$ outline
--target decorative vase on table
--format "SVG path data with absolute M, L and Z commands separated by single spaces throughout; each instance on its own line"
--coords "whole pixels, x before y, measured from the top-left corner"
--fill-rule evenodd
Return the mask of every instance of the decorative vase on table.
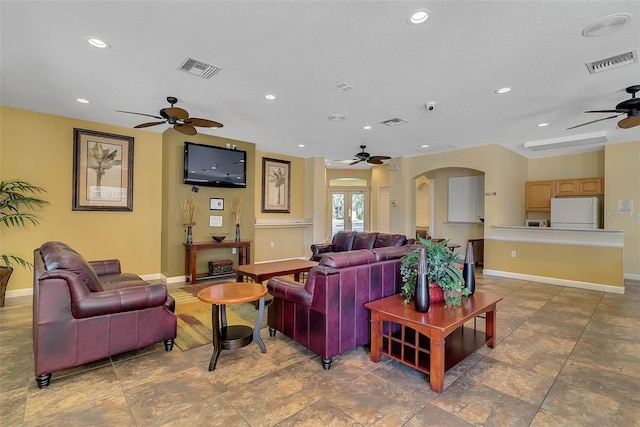
M 467 245 L 464 264 L 463 267 L 463 280 L 464 278 L 466 288 L 469 290 L 469 295 L 473 295 L 475 291 L 475 263 L 473 253 L 473 247 L 471 242 L 468 242 Z
M 444 292 L 441 286 L 436 283 L 430 283 L 429 286 L 429 294 L 430 302 L 433 303 L 440 303 L 445 301 L 445 297 Z
M 241 240 L 240 231 L 240 224 L 236 224 L 235 235 L 235 241 L 238 242 Z
M 414 303 L 416 311 L 421 312 L 428 312 L 430 303 L 429 286 L 427 275 L 426 248 L 422 247 L 420 249 L 417 270 L 416 286 L 414 296 Z
M 188 244 L 192 244 L 193 240 L 192 239 L 192 226 L 187 226 L 187 230 L 186 243 Z

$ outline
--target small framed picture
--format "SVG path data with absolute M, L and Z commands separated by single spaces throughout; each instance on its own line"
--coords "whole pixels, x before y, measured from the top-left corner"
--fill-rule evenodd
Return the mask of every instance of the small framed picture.
M 224 210 L 224 199 L 222 198 L 210 198 L 210 210 Z

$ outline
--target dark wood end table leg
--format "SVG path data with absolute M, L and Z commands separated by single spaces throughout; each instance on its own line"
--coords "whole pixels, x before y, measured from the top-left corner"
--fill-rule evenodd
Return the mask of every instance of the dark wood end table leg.
M 216 304 L 212 304 L 212 314 L 213 346 L 213 354 L 212 354 L 208 370 L 211 371 L 215 370 L 216 364 L 219 356 L 222 349 L 221 342 L 221 336 L 219 321 L 219 306 Z M 223 311 L 226 311 L 224 305 L 223 307 Z
M 372 362 L 377 363 L 381 360 L 381 356 L 382 340 L 381 330 L 383 322 L 379 321 L 379 317 L 377 312 L 372 313 L 372 318 L 370 322 L 371 326 L 371 353 L 370 358 Z
M 496 323 L 495 319 L 496 305 L 493 305 L 492 310 L 486 311 L 486 325 L 485 330 L 486 328 L 487 346 L 493 348 L 495 344 L 496 330 Z
M 438 333 L 432 333 L 430 340 L 430 366 L 429 370 L 430 382 L 432 390 L 438 393 L 442 393 L 444 386 L 445 358 L 445 339 Z

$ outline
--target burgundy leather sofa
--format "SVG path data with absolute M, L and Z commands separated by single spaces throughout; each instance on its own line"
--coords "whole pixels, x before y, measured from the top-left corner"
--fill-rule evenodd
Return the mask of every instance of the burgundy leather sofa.
M 280 277 L 271 278 L 266 285 L 274 298 L 268 313 L 268 326 L 273 337 L 277 330 L 321 356 L 322 364 L 325 369 L 329 369 L 334 356 L 370 342 L 370 314 L 364 303 L 399 293 L 402 283 L 400 272 L 401 258 L 411 250 L 408 246 L 378 248 L 371 250 L 355 250 L 332 254 L 322 258 L 319 265 L 310 270 L 306 285 Z
M 312 244 L 311 247 L 312 255 L 310 260 L 319 262 L 322 257 L 335 253 L 354 250 L 379 248 L 393 246 L 402 246 L 408 243 L 405 235 L 373 232 L 339 231 L 333 237 L 332 242 Z
M 166 351 L 171 351 L 177 330 L 177 320 L 174 314 L 175 302 L 163 284 L 150 285 L 134 274 L 121 273 L 119 260 L 111 260 L 87 262 L 80 254 L 64 243 L 56 242 L 47 242 L 34 251 L 33 328 L 33 339 L 36 381 L 39 388 L 48 387 L 53 372 L 83 364 L 164 341 Z

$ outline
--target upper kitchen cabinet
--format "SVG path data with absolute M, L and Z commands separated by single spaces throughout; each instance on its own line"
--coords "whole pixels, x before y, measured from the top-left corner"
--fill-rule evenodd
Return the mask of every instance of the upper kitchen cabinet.
M 559 180 L 555 181 L 555 196 L 587 196 L 602 195 L 604 192 L 604 183 L 602 177 L 596 177 L 594 178 L 571 179 L 565 180 Z
M 526 183 L 526 211 L 532 211 L 549 212 L 551 207 L 551 198 L 553 198 L 555 194 L 555 187 L 556 189 L 555 181 L 530 181 Z

